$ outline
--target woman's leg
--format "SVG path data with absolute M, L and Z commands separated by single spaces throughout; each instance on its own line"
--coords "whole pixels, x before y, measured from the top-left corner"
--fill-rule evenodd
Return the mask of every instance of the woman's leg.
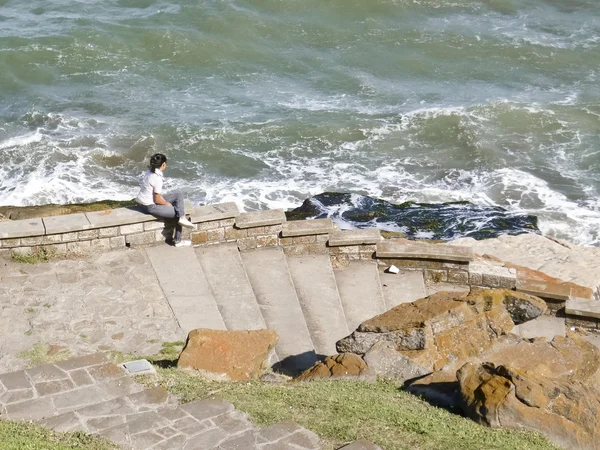
M 178 217 L 176 209 L 171 205 L 158 205 L 156 204 L 147 206 L 148 213 L 154 216 L 159 218 L 170 219 L 174 219 L 175 233 L 175 242 L 181 241 L 182 233 L 182 227 L 177 222 Z M 169 201 L 164 195 L 165 200 Z
M 176 218 L 183 217 L 185 218 L 183 193 L 176 191 L 175 192 L 169 193 L 164 194 L 163 197 L 165 200 L 172 204 L 173 210 L 174 208 Z M 175 225 L 175 242 L 181 241 L 182 237 L 182 226 L 177 222 Z

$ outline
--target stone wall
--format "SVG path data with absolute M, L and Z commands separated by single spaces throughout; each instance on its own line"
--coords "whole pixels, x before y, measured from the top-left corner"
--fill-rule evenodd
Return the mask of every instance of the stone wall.
M 315 254 L 329 255 L 333 268 L 348 266 L 352 261 L 375 260 L 381 266 L 395 266 L 402 270 L 421 271 L 427 283 L 451 283 L 473 287 L 514 289 L 536 295 L 547 300 L 551 314 L 566 316 L 572 325 L 600 328 L 600 310 L 597 317 L 586 310 L 597 305 L 590 303 L 591 293 L 579 286 L 547 278 L 540 278 L 539 272 L 520 270 L 497 263 L 476 261 L 471 247 L 394 239 L 384 240 L 378 229 L 352 230 L 339 230 L 330 219 L 287 221 L 283 210 L 240 212 L 234 202 L 194 207 L 186 202 L 186 213 L 197 227 L 194 231 L 184 230 L 184 237 L 191 240 L 194 246 L 212 245 L 234 241 L 241 251 L 270 247 L 280 247 L 287 256 Z M 34 253 L 43 249 L 60 254 L 82 254 L 126 247 L 147 246 L 163 242 L 173 234 L 172 224 L 163 222 L 133 207 L 42 218 L 0 222 L 0 253 Z M 579 301 L 577 309 L 568 306 L 575 301 Z

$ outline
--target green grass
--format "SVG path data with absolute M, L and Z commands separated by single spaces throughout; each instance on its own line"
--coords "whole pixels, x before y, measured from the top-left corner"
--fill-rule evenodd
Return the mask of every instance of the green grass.
M 364 438 L 377 444 L 386 450 L 461 450 L 483 449 L 490 450 L 527 450 L 558 449 L 537 433 L 492 429 L 479 425 L 468 419 L 432 406 L 418 398 L 403 391 L 395 383 L 382 381 L 375 383 L 348 381 L 328 381 L 301 383 L 227 382 L 209 381 L 194 373 L 167 366 L 174 363 L 174 358 L 149 357 L 157 364 L 158 378 L 140 377 L 141 381 L 149 386 L 162 385 L 185 402 L 206 398 L 219 397 L 231 402 L 240 410 L 249 414 L 251 420 L 257 425 L 264 426 L 291 419 L 321 436 L 325 449 L 330 450 L 357 439 Z
M 35 343 L 31 349 L 20 352 L 17 356 L 28 361 L 28 367 L 60 361 L 66 359 L 70 356 L 70 351 L 67 349 L 63 349 L 52 355 L 49 355 L 50 346 L 42 343 Z
M 98 450 L 117 450 L 117 446 L 101 438 L 89 436 L 82 433 L 59 433 L 24 422 L 13 422 L 0 420 L 0 447 L 4 450 L 71 450 L 75 449 Z

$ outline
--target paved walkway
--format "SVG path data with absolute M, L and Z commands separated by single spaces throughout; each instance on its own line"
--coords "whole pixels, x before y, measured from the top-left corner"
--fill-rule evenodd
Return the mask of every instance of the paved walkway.
M 79 258 L 32 265 L 15 263 L 0 257 L 0 358 L 0 373 L 22 369 L 28 365 L 29 359 L 17 356 L 22 352 L 31 352 L 34 348 L 39 351 L 42 347 L 36 344 L 53 345 L 51 353 L 64 346 L 72 356 L 107 350 L 115 350 L 146 355 L 158 352 L 163 342 L 168 342 L 185 340 L 185 334 L 179 327 L 144 250 L 128 249 Z

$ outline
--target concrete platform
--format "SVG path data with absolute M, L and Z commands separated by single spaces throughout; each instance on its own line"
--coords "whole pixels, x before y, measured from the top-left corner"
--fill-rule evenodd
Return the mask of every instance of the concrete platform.
M 403 303 L 408 303 L 423 298 L 427 295 L 422 271 L 402 271 L 397 274 L 386 273 L 380 268 L 380 279 L 382 284 L 382 288 L 387 310 Z
M 348 230 L 334 231 L 330 236 L 328 243 L 329 247 L 359 245 L 370 245 L 378 243 L 383 239 L 378 229 L 374 229 L 370 229 Z
M 236 217 L 235 226 L 241 229 L 255 227 L 279 225 L 287 221 L 284 211 L 280 209 L 275 209 L 273 210 L 265 210 L 242 213 Z
M 363 322 L 386 311 L 386 305 L 383 295 L 381 281 L 379 275 L 379 270 L 376 262 L 367 261 L 351 262 L 348 267 L 334 270 L 336 280 L 349 331 L 351 333 Z
M 547 315 L 543 315 L 535 319 L 516 326 L 515 327 L 512 332 L 523 338 L 543 337 L 551 341 L 556 335 L 565 337 L 565 319 Z
M 165 295 L 180 326 L 186 334 L 190 331 L 197 328 L 207 328 L 225 331 L 226 327 L 196 255 L 191 247 L 178 248 L 165 245 L 145 249 L 151 262 L 157 277 Z
M 12 239 L 22 237 L 40 236 L 45 234 L 45 228 L 41 218 L 32 218 L 32 219 L 0 221 L 0 239 Z
M 268 328 L 277 332 L 280 338 L 275 348 L 281 362 L 282 367 L 295 371 L 304 370 L 312 366 L 317 360 L 313 344 L 290 274 L 285 256 L 282 250 L 277 248 L 256 250 L 241 253 L 242 260 L 263 316 Z
M 193 223 L 205 222 L 210 221 L 228 219 L 233 218 L 240 214 L 240 212 L 237 206 L 233 201 L 224 203 L 201 206 L 197 206 L 192 209 L 190 216 Z
M 290 237 L 312 235 L 323 234 L 327 234 L 334 231 L 332 219 L 327 218 L 325 219 L 302 220 L 287 222 L 283 224 L 282 233 L 281 231 L 283 237 Z
M 329 255 L 308 255 L 302 256 L 288 257 L 288 264 L 290 272 L 305 319 L 317 354 L 328 356 L 338 353 L 334 343 L 350 334 L 338 290 L 330 260 Z
M 266 326 L 242 262 L 236 243 L 231 244 L 223 244 L 196 248 L 195 251 L 209 286 L 228 330 L 248 330 L 265 329 Z
M 468 262 L 474 259 L 472 247 L 465 247 L 443 244 L 433 244 L 422 242 L 412 242 L 411 243 L 386 241 L 378 244 L 376 254 L 378 258 L 405 258 L 426 259 L 442 261 L 449 261 Z

